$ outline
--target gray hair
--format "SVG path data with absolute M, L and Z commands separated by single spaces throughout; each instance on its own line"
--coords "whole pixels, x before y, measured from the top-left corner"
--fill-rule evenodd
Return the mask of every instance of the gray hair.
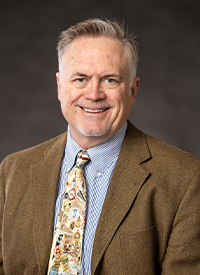
M 75 39 L 82 36 L 91 36 L 96 37 L 101 35 L 117 39 L 121 41 L 127 51 L 129 59 L 130 65 L 130 72 L 132 76 L 131 78 L 136 76 L 137 65 L 139 60 L 138 55 L 138 44 L 135 40 L 136 37 L 131 33 L 124 30 L 124 24 L 122 25 L 115 21 L 111 21 L 107 19 L 105 21 L 97 18 L 93 19 L 89 19 L 85 21 L 78 23 L 75 25 L 62 32 L 59 38 L 58 46 L 57 47 L 59 67 L 59 71 L 61 71 L 61 64 L 62 58 L 66 50 L 72 42 Z

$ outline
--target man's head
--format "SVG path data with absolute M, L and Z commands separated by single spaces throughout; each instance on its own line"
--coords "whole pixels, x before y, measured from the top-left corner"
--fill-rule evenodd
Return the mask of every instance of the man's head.
M 61 103 L 61 108 L 64 116 L 69 124 L 70 132 L 72 137 L 82 148 L 87 149 L 103 142 L 115 135 L 122 127 L 128 118 L 132 106 L 135 102 L 137 91 L 139 84 L 139 78 L 135 77 L 138 57 L 136 44 L 131 36 L 126 34 L 121 26 L 114 22 L 98 20 L 94 19 L 85 21 L 74 26 L 64 32 L 62 32 L 58 47 L 59 63 L 59 73 L 57 73 L 58 97 Z
M 69 28 L 61 33 L 57 48 L 58 54 L 59 70 L 60 74 L 62 70 L 62 63 L 64 54 L 66 50 L 73 41 L 77 38 L 83 36 L 89 36 L 93 37 L 104 36 L 117 39 L 123 44 L 127 51 L 130 63 L 130 73 L 134 79 L 136 76 L 137 66 L 139 58 L 138 57 L 138 50 L 137 52 L 138 45 L 133 34 L 130 34 L 124 30 L 124 26 L 119 24 L 115 21 L 106 20 L 106 21 L 98 19 L 89 19 L 79 23 Z

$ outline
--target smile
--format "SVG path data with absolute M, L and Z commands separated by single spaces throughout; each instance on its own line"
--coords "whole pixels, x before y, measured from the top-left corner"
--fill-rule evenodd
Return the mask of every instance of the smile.
M 109 108 L 95 110 L 85 108 L 81 107 L 85 112 L 92 113 L 101 113 L 107 110 Z

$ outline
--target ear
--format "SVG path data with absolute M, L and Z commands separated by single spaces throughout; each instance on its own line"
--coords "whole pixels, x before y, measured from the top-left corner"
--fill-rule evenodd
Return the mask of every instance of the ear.
M 137 93 L 139 86 L 140 81 L 139 77 L 136 77 L 133 82 L 133 84 L 131 88 L 132 103 L 133 106 L 136 100 Z
M 61 83 L 60 74 L 58 71 L 56 74 L 57 84 L 57 88 L 58 96 L 59 102 L 61 99 Z

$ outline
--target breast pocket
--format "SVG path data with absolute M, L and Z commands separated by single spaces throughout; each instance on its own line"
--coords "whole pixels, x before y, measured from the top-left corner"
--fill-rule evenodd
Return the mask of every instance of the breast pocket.
M 162 228 L 151 227 L 149 229 L 135 233 L 123 234 L 120 235 L 122 251 L 124 274 L 143 275 L 156 275 L 160 274 L 161 270 L 161 265 L 160 260 L 161 254 L 162 232 Z

